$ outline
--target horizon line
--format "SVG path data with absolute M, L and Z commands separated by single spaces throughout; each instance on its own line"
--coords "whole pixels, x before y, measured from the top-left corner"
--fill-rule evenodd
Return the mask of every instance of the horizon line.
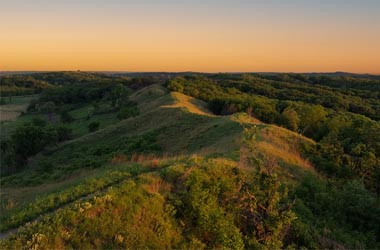
M 3 73 L 40 73 L 63 72 L 84 72 L 93 73 L 91 72 L 98 73 L 128 73 L 132 74 L 133 73 L 189 73 L 212 74 L 242 74 L 246 73 L 269 74 L 274 73 L 277 74 L 335 74 L 339 73 L 346 74 L 363 75 L 367 75 L 380 76 L 380 72 L 378 73 L 359 72 L 341 71 L 282 71 L 190 71 L 192 70 L 184 71 L 139 71 L 117 70 L 83 70 L 77 69 L 79 70 L 0 70 L 0 74 Z

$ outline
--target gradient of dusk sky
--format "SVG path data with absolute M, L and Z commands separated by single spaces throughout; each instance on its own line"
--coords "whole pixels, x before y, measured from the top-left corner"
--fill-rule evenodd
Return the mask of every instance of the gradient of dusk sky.
M 0 0 L 0 70 L 79 70 L 140 71 L 172 71 L 237 72 L 247 71 L 256 72 L 317 72 L 346 71 L 360 73 L 380 73 L 380 0 L 190 0 L 18 0 Z

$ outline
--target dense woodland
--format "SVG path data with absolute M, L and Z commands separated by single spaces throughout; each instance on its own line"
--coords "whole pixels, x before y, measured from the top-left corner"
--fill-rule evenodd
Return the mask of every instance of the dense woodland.
M 333 248 L 380 249 L 380 79 L 375 76 L 304 74 L 135 74 L 105 74 L 78 72 L 57 72 L 9 76 L 1 76 L 1 105 L 12 103 L 11 96 L 37 94 L 25 113 L 18 118 L 19 123 L 13 123 L 10 134 L 1 138 L 1 184 L 3 188 L 32 187 L 69 178 L 75 171 L 99 169 L 99 176 L 89 178 L 77 185 L 42 196 L 35 200 L 9 211 L 2 200 L 1 232 L 5 232 L 60 207 L 61 209 L 31 224 L 0 243 L 1 248 L 14 249 L 39 247 L 46 248 L 92 248 L 213 249 L 310 249 Z M 270 159 L 260 158 L 256 143 L 260 128 L 250 125 L 241 125 L 241 151 L 218 154 L 167 157 L 162 145 L 162 135 L 170 131 L 170 127 L 153 128 L 137 135 L 125 135 L 121 131 L 139 130 L 138 120 L 123 128 L 123 122 L 145 115 L 140 104 L 130 97 L 133 93 L 153 84 L 160 84 L 170 91 L 180 92 L 203 101 L 216 116 L 227 116 L 242 113 L 268 124 L 274 124 L 314 140 L 316 144 L 306 144 L 300 149 L 302 156 L 310 161 L 315 171 L 302 172 L 296 180 L 288 180 L 282 176 L 276 163 Z M 212 118 L 191 115 L 181 126 L 194 126 Z M 155 155 L 148 165 L 137 159 L 140 155 Z M 124 168 L 116 164 L 125 158 L 135 159 Z M 223 130 L 218 136 L 223 136 L 237 129 L 238 124 Z M 147 97 L 152 99 L 155 93 L 148 91 Z M 83 199 L 71 206 L 66 205 L 78 199 Z M 185 115 L 173 112 L 176 119 Z M 83 198 L 93 193 L 97 194 L 87 200 Z M 115 170 L 109 167 L 110 163 L 116 165 Z M 154 114 L 148 113 L 147 117 L 153 119 Z M 154 157 L 168 159 L 158 161 Z M 241 167 L 242 157 L 246 163 Z

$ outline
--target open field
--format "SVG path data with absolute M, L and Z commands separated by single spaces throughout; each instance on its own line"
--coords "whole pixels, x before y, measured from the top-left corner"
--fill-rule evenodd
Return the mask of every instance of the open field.
M 2 123 L 8 121 L 13 121 L 23 112 L 25 112 L 31 100 L 35 99 L 39 96 L 35 95 L 30 95 L 32 96 L 13 96 L 10 100 L 10 97 L 8 101 L 8 97 L 6 103 L 2 105 L 0 105 L 0 122 Z

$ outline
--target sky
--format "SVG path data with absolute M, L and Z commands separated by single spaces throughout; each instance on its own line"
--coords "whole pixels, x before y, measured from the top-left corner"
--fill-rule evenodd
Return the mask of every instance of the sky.
M 0 71 L 33 70 L 136 71 L 189 71 L 212 72 L 327 72 L 344 71 L 348 72 L 380 74 L 380 0 L 123 0 L 0 0 Z

